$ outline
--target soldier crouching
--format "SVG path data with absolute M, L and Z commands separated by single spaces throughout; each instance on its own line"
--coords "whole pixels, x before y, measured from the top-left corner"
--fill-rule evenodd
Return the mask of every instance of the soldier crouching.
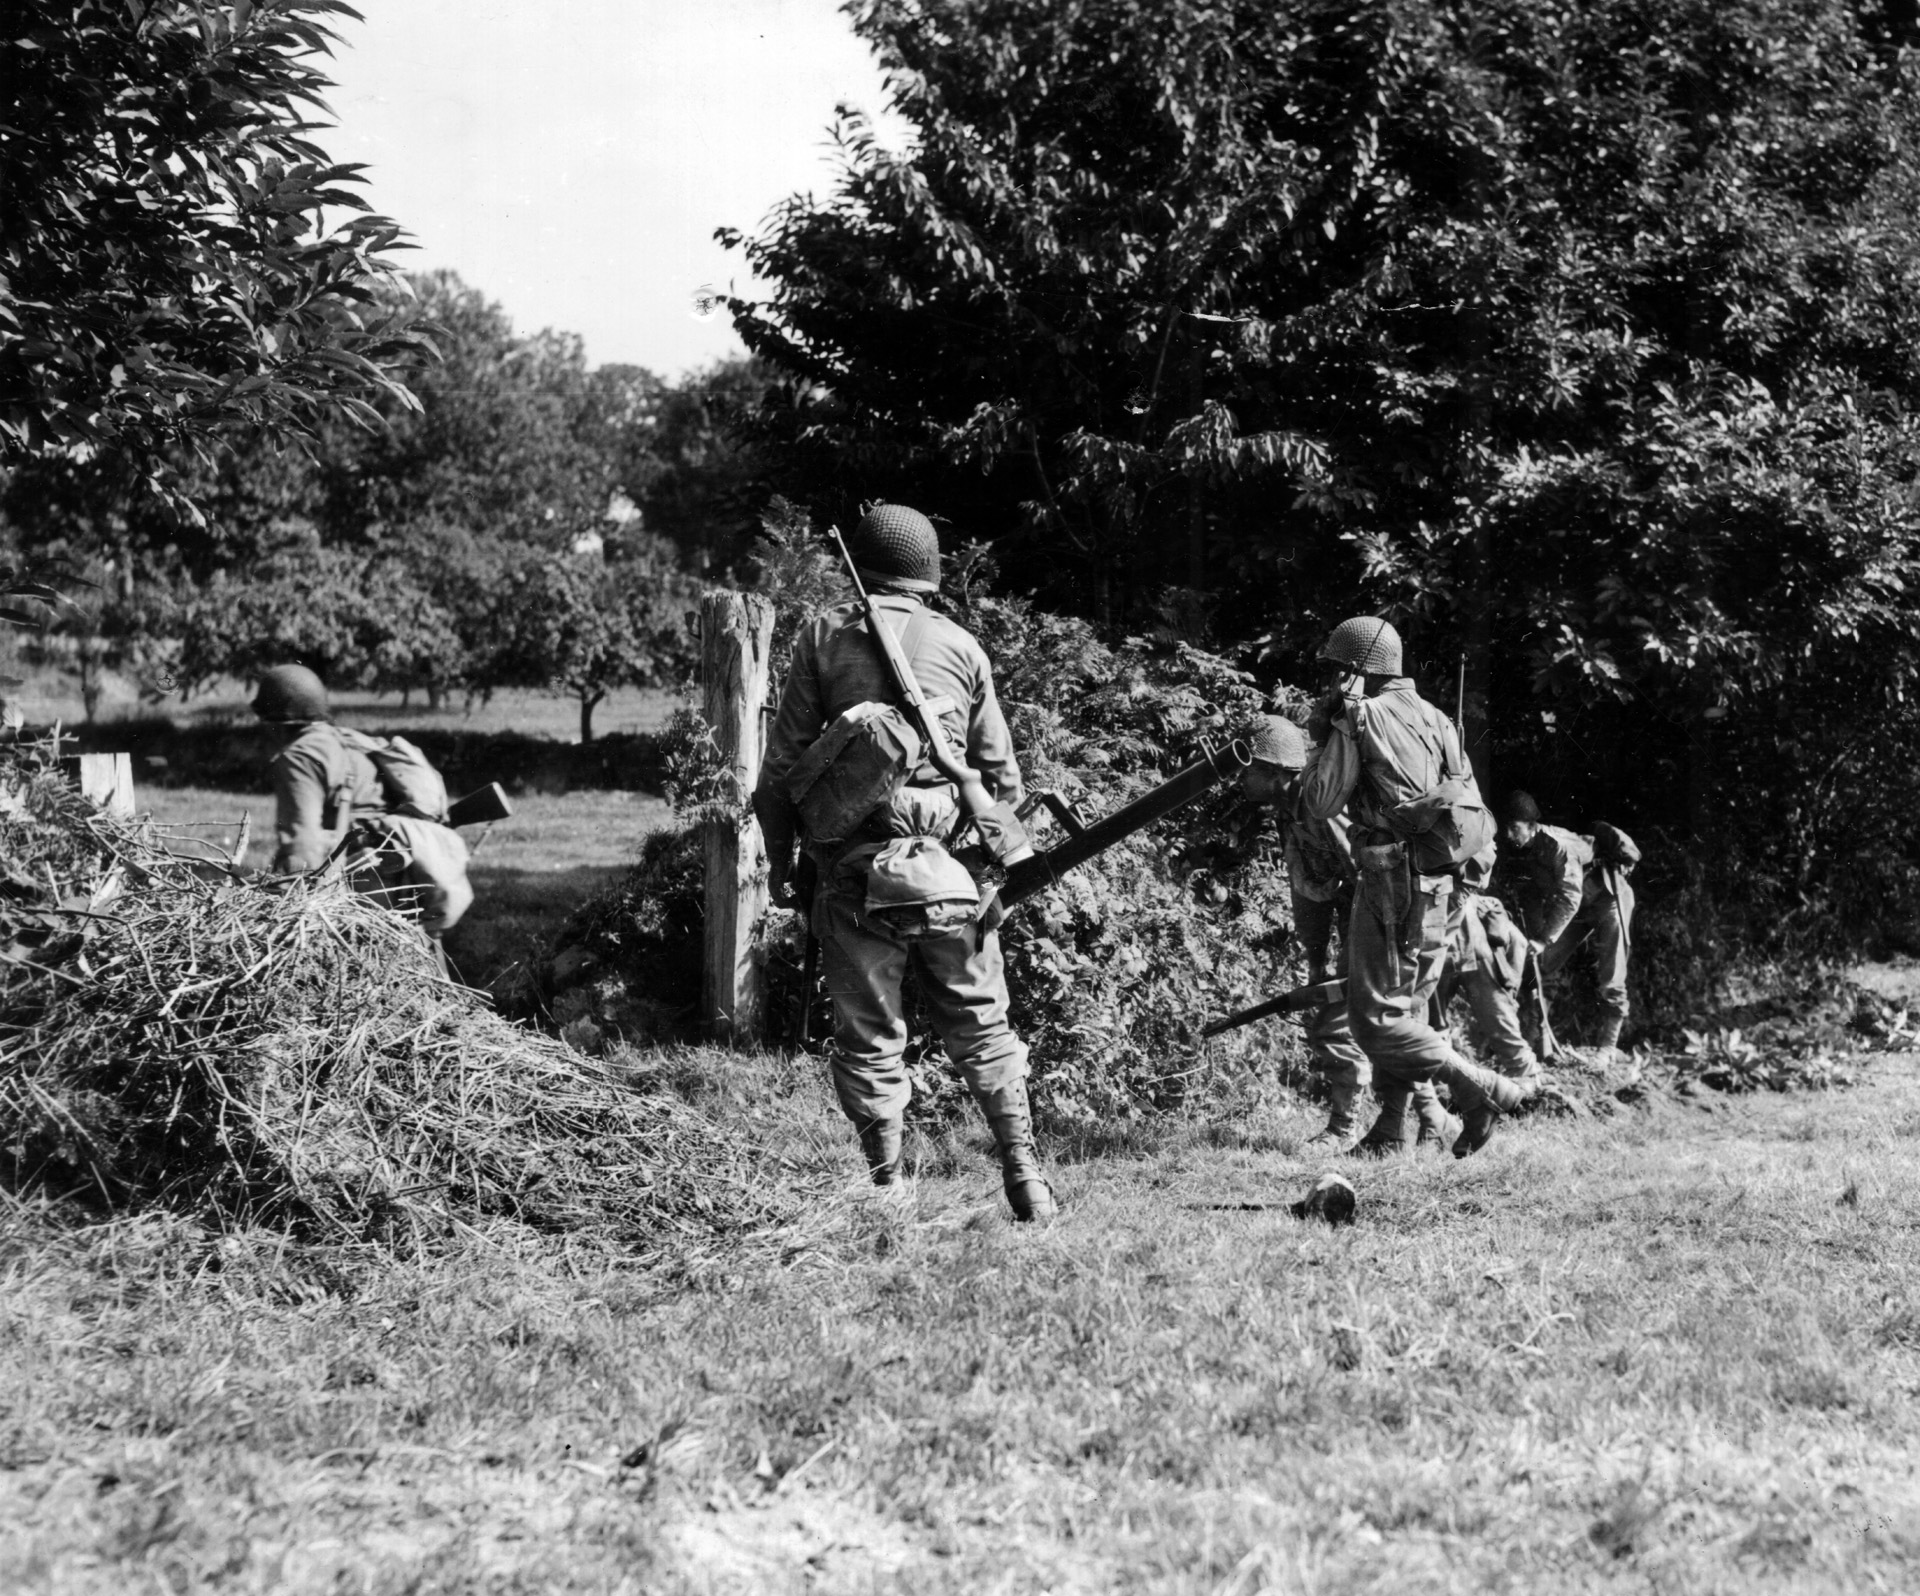
M 768 849 L 774 901 L 789 905 L 796 834 L 819 871 L 811 913 L 835 1018 L 830 1067 L 839 1104 L 856 1129 L 874 1184 L 890 1185 L 897 1176 L 910 1085 L 904 1061 L 907 1032 L 902 990 L 908 965 L 915 965 L 935 1029 L 992 1129 L 1010 1205 L 1017 1220 L 1051 1219 L 1056 1205 L 1035 1154 L 1027 1087 L 1028 1051 L 1013 1029 L 998 934 L 979 927 L 968 905 L 978 901 L 970 879 L 939 847 L 920 847 L 912 839 L 949 836 L 961 814 L 957 792 L 928 759 L 918 760 L 898 793 L 843 837 L 811 836 L 788 785 L 796 766 L 827 730 L 864 706 L 896 704 L 899 698 L 858 603 L 843 603 L 813 618 L 796 640 L 753 801 Z M 998 802 L 1018 804 L 1022 781 L 985 653 L 969 633 L 925 604 L 940 582 L 935 530 L 925 516 L 903 506 L 877 505 L 864 516 L 849 543 L 860 577 L 897 634 L 920 690 L 941 704 L 941 723 Z

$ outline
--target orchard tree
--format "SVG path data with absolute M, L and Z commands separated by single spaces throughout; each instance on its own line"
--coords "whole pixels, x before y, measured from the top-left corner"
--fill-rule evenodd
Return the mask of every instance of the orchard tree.
M 221 574 L 206 583 L 179 590 L 142 617 L 138 631 L 152 655 L 144 662 L 148 675 L 163 672 L 189 694 L 221 676 L 246 677 L 276 663 L 299 662 L 313 668 L 329 686 L 378 690 L 427 685 L 442 691 L 466 678 L 469 655 L 454 618 L 417 580 L 406 564 L 381 554 L 295 543 L 257 563 L 240 580 Z
M 499 593 L 491 651 L 476 665 L 486 685 L 540 688 L 574 698 L 579 706 L 580 741 L 593 741 L 592 714 L 612 690 L 625 686 L 662 686 L 684 677 L 693 660 L 683 617 L 698 592 L 678 571 L 667 547 L 647 543 L 626 560 L 610 564 L 590 555 L 532 559 L 522 563 Z
M 236 425 L 300 431 L 330 413 L 376 423 L 375 401 L 405 409 L 411 400 L 389 367 L 417 341 L 393 330 L 372 288 L 386 276 L 399 231 L 360 198 L 358 168 L 332 162 L 314 138 L 328 82 L 319 64 L 334 40 L 328 21 L 357 14 L 339 0 L 58 0 L 20 0 L 0 40 L 0 189 L 7 194 L 7 225 L 0 232 L 0 463 L 55 454 L 114 461 L 190 516 L 196 513 L 164 468 L 172 451 L 201 450 Z

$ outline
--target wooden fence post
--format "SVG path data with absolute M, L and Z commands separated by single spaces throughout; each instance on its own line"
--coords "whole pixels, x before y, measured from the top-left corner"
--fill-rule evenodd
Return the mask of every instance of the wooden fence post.
M 702 1013 L 714 1039 L 737 1045 L 757 1041 L 764 1008 L 764 971 L 754 953 L 753 933 L 769 907 L 764 848 L 757 824 L 744 809 L 758 778 L 764 751 L 763 707 L 768 691 L 774 607 L 764 596 L 725 591 L 706 596 L 700 611 L 701 674 L 705 716 L 723 758 L 731 765 L 744 817 L 737 824 L 709 821 L 705 843 L 705 936 Z
M 134 788 L 130 753 L 92 753 L 66 757 L 62 763 L 85 797 L 117 816 L 130 819 L 135 815 Z

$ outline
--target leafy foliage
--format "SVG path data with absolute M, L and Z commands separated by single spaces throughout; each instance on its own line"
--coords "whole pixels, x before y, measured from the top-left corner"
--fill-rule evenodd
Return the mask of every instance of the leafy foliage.
M 358 168 L 332 162 L 311 136 L 328 82 L 314 60 L 331 48 L 330 18 L 357 15 L 340 0 L 160 0 L 125 5 L 117 0 L 25 0 L 0 43 L 0 116 L 9 126 L 0 161 L 9 219 L 0 246 L 0 459 L 112 449 L 188 515 L 194 512 L 157 469 L 170 448 L 201 444 L 234 424 L 303 428 L 328 411 L 375 422 L 375 399 L 405 408 L 409 395 L 387 366 L 417 342 L 389 327 L 372 293 L 400 233 L 357 194 Z M 348 213 L 329 228 L 324 211 Z
M 623 686 L 657 686 L 682 678 L 693 663 L 683 616 L 695 590 L 676 573 L 670 554 L 655 547 L 652 558 L 608 564 L 592 556 L 532 560 L 521 563 L 494 595 L 494 641 L 480 666 L 483 680 L 496 685 L 545 687 L 579 701 L 581 742 L 592 741 L 592 712 L 611 690 Z
M 961 526 L 990 534 L 1010 573 L 1116 630 L 1146 615 L 1169 581 L 1200 591 L 1229 635 L 1264 633 L 1271 666 L 1295 667 L 1339 615 L 1378 608 L 1401 622 L 1418 669 L 1467 677 L 1467 729 L 1484 781 L 1528 786 L 1561 814 L 1692 835 L 1704 867 L 1732 872 L 1731 849 L 1818 877 L 1836 871 L 1863 816 L 1880 856 L 1912 854 L 1894 824 L 1915 758 L 1913 626 L 1920 271 L 1911 13 L 1830 0 L 1388 0 L 1361 6 L 1100 0 L 865 0 L 851 9 L 915 138 L 896 153 L 854 112 L 839 121 L 843 177 L 827 199 L 794 198 L 754 236 L 728 234 L 775 293 L 733 309 L 747 345 L 812 386 L 773 430 L 834 506 L 832 477 L 950 507 Z

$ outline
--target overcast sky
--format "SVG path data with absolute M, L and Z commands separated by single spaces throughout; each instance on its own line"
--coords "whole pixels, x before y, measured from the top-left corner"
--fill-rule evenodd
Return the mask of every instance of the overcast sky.
M 504 306 L 520 329 L 550 326 L 583 334 L 591 363 L 636 362 L 669 377 L 740 349 L 723 311 L 703 322 L 691 310 L 701 284 L 750 286 L 740 260 L 711 241 L 716 225 L 755 229 L 772 205 L 796 190 L 826 194 L 833 177 L 825 139 L 836 101 L 848 100 L 877 117 L 884 106 L 879 70 L 830 0 L 360 0 L 365 23 L 342 19 L 330 101 L 339 123 L 322 141 L 336 159 L 369 163 L 369 200 L 412 232 L 419 249 L 403 257 L 410 267 L 449 267 Z

